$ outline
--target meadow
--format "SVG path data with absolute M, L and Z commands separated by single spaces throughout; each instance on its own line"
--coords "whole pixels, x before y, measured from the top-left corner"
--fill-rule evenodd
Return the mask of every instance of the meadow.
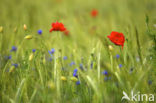
M 123 91 L 129 96 L 131 96 L 132 91 L 138 95 L 145 94 L 149 95 L 151 94 L 156 95 L 156 80 L 155 82 L 156 74 L 156 0 L 43 0 L 0 0 L 0 103 L 147 103 L 151 103 L 150 99 L 136 100 L 122 100 L 123 95 Z M 124 45 L 115 43 L 109 37 L 114 30 L 124 36 Z

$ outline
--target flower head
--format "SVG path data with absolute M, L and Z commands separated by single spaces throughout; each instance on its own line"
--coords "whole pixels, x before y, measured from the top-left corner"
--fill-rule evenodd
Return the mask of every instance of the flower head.
M 80 81 L 78 81 L 77 80 L 76 85 L 80 85 Z
M 108 36 L 107 36 L 111 41 L 112 42 L 116 45 L 121 46 L 123 47 L 121 48 L 123 48 L 125 40 L 125 38 L 123 34 L 124 33 L 120 33 L 118 32 L 112 31 L 110 35 Z
M 12 67 L 13 65 L 16 69 L 18 66 L 18 64 L 14 63 L 16 64 L 12 64 Z
M 3 32 L 3 28 L 4 27 L 0 26 L 0 33 Z
M 36 50 L 37 49 L 32 49 L 33 54 Z
M 75 77 L 71 77 L 71 79 L 73 82 L 77 82 L 79 80 Z
M 52 49 L 48 51 L 50 55 L 51 54 L 54 54 L 55 50 L 53 47 Z
M 91 16 L 94 17 L 96 17 L 98 15 L 98 11 L 95 9 L 94 8 L 91 12 Z
M 13 57 L 11 55 L 9 56 L 5 56 L 5 59 L 9 60 Z
M 11 51 L 16 51 L 17 49 L 17 47 L 16 46 L 12 46 L 12 49 L 9 51 L 13 52 Z
M 25 40 L 26 38 L 28 40 L 33 38 L 33 36 L 32 35 L 29 35 L 25 36 Z
M 78 73 L 77 75 L 78 69 L 76 69 L 78 68 L 74 69 L 73 74 L 74 77 L 78 78 Z
M 27 30 L 27 25 L 25 23 L 23 26 L 24 30 Z
M 119 64 L 119 68 L 122 68 L 122 64 Z
M 67 81 L 67 78 L 65 76 L 61 76 L 61 80 L 63 81 Z
M 63 60 L 67 60 L 67 56 L 65 56 L 64 55 Z
M 148 84 L 151 85 L 152 84 L 152 80 L 148 80 Z
M 82 71 L 84 68 L 83 69 L 83 65 L 82 62 L 79 66 L 79 67 Z
M 75 64 L 75 62 L 73 60 L 70 64 L 70 66 L 76 65 Z
M 116 56 L 117 60 L 120 56 L 118 53 Z
M 104 75 L 108 75 L 108 71 L 105 70 L 101 73 Z
M 60 23 L 56 21 L 56 23 L 53 23 L 51 24 L 52 28 L 51 27 L 50 32 L 55 31 L 61 31 L 62 32 L 66 30 L 66 28 L 65 28 L 63 23 Z
M 36 32 L 40 35 L 42 34 L 42 30 L 41 29 Z

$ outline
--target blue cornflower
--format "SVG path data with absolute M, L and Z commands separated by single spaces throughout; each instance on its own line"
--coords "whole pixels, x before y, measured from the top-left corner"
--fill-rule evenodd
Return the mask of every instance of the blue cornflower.
M 63 59 L 66 60 L 67 60 L 67 56 L 64 56 Z
M 54 54 L 55 50 L 53 47 L 50 51 L 49 49 L 48 51 L 50 55 L 53 54 Z
M 82 71 L 83 69 L 83 64 L 80 64 L 79 67 Z
M 108 74 L 107 70 L 105 70 L 101 73 L 104 75 L 108 75 Z
M 76 77 L 77 77 L 77 73 L 75 72 L 73 72 L 73 76 Z
M 18 64 L 14 63 L 16 64 L 12 64 L 12 67 L 13 65 L 16 69 L 18 66 Z
M 76 65 L 75 64 L 75 62 L 73 60 L 70 64 L 70 66 Z
M 9 56 L 5 56 L 5 59 L 9 60 L 13 57 L 11 55 Z
M 52 61 L 52 60 L 51 56 L 48 60 L 48 61 Z
M 38 30 L 38 34 L 41 35 L 42 34 L 42 30 Z
M 36 50 L 37 49 L 32 49 L 33 54 Z
M 78 77 L 77 73 L 78 71 L 78 69 L 74 69 L 73 74 L 74 77 Z
M 119 68 L 122 68 L 122 64 L 119 64 Z
M 13 52 L 11 51 L 16 51 L 17 49 L 17 47 L 16 46 L 12 46 L 12 49 L 9 51 Z
M 77 80 L 76 85 L 80 85 L 80 81 L 78 81 Z
M 78 69 L 74 69 L 73 73 L 74 72 L 77 73 Z
M 108 79 L 108 77 L 104 77 L 104 81 L 107 81 Z
M 150 86 L 152 84 L 152 80 L 149 80 L 148 83 Z
M 55 51 L 55 49 L 53 47 L 51 50 L 52 55 Z
M 120 56 L 118 53 L 116 56 L 117 60 Z

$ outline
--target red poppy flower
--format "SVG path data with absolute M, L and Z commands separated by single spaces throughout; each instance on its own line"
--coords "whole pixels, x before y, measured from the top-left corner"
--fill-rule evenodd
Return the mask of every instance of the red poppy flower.
M 51 26 L 52 24 L 52 29 L 51 27 L 50 32 L 55 31 L 65 31 L 66 29 L 63 24 L 56 21 L 56 23 L 52 23 Z
M 94 9 L 91 11 L 91 16 L 94 17 L 96 17 L 98 15 L 98 11 Z
M 120 33 L 118 32 L 112 31 L 110 35 L 108 36 L 107 36 L 111 41 L 112 42 L 116 45 L 121 46 L 123 47 L 121 48 L 123 48 L 125 40 L 125 38 L 123 34 L 124 33 Z

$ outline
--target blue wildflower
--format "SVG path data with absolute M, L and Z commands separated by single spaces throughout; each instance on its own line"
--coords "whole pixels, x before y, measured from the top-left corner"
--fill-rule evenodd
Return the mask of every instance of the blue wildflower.
M 77 77 L 77 73 L 75 72 L 73 72 L 73 76 L 76 77 Z
M 13 65 L 16 69 L 18 66 L 18 64 L 14 63 L 16 64 L 12 64 L 12 67 Z
M 16 46 L 12 46 L 12 49 L 9 51 L 13 52 L 11 51 L 16 51 L 17 49 L 17 47 Z
M 41 35 L 42 34 L 42 30 L 38 30 L 38 34 Z
M 83 69 L 83 64 L 80 64 L 79 67 L 82 71 Z
M 78 69 L 74 69 L 74 72 L 77 73 Z
M 32 49 L 33 54 L 36 50 L 37 49 Z
M 149 80 L 148 83 L 150 86 L 152 84 L 152 80 Z
M 77 80 L 76 85 L 80 85 L 80 81 L 78 81 Z
M 67 60 L 67 56 L 64 56 L 63 59 L 66 60 Z
M 75 62 L 73 60 L 70 64 L 70 66 L 76 65 L 75 64 Z
M 55 49 L 53 47 L 51 50 L 52 55 L 55 51 Z
M 116 56 L 117 60 L 120 56 L 118 53 Z
M 9 60 L 13 57 L 11 55 L 9 56 L 5 56 L 5 59 Z
M 52 61 L 52 60 L 51 56 L 48 60 L 48 61 Z
M 108 77 L 104 77 L 104 81 L 107 81 L 108 79 Z
M 53 47 L 50 51 L 49 49 L 48 51 L 50 55 L 54 54 L 55 50 Z
M 122 68 L 122 64 L 119 64 L 119 68 Z
M 107 70 L 105 70 L 101 73 L 104 75 L 108 75 L 108 74 Z

